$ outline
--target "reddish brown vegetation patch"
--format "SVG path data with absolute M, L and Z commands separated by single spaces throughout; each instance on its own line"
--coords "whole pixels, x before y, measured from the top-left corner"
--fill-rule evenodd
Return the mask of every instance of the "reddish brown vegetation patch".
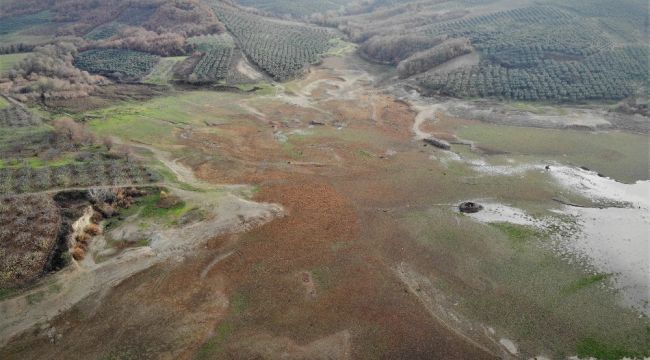
M 385 96 L 377 96 L 373 98 L 375 107 L 376 119 L 379 123 L 378 129 L 401 140 L 409 139 L 412 135 L 411 131 L 411 127 L 414 121 L 415 114 L 408 105 L 402 102 L 396 101 L 393 98 Z
M 331 334 L 348 330 L 351 334 L 352 358 L 378 357 L 393 358 L 422 358 L 440 355 L 440 358 L 490 358 L 456 338 L 430 318 L 413 297 L 406 292 L 377 251 L 371 239 L 364 239 L 357 211 L 352 204 L 329 184 L 313 180 L 264 187 L 256 200 L 282 204 L 287 211 L 287 216 L 240 237 L 237 254 L 220 264 L 217 271 L 225 272 L 230 280 L 229 294 L 246 299 L 246 308 L 232 312 L 226 321 L 236 330 L 225 346 L 224 358 L 237 358 L 240 354 L 256 353 L 260 349 L 284 349 L 288 339 L 298 344 L 310 344 Z M 278 334 L 280 338 L 265 338 L 266 333 Z
M 228 306 L 228 301 L 223 294 L 224 280 L 222 275 L 215 273 L 201 280 L 199 276 L 202 266 L 209 258 L 198 257 L 181 262 L 162 263 L 132 277 L 115 287 L 103 299 L 101 294 L 89 298 L 80 303 L 72 310 L 59 317 L 50 324 L 61 336 L 52 344 L 47 335 L 47 331 L 28 332 L 15 339 L 10 346 L 0 349 L 0 358 L 7 359 L 45 358 L 50 359 L 69 359 L 71 354 L 83 354 L 83 359 L 127 358 L 142 359 L 156 358 L 169 359 L 193 359 L 195 351 L 216 322 L 222 317 Z

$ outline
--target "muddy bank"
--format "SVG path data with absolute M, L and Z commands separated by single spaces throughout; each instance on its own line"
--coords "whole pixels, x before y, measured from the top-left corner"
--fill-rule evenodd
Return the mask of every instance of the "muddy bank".
M 580 231 L 569 239 L 560 242 L 560 246 L 567 251 L 581 258 L 598 272 L 612 278 L 622 293 L 625 303 L 638 309 L 650 316 L 650 181 L 639 181 L 633 184 L 623 184 L 584 169 L 560 168 L 550 173 L 554 178 L 569 189 L 582 194 L 604 205 L 599 207 L 578 207 L 566 206 L 560 213 L 573 217 Z
M 643 134 L 650 134 L 650 118 L 637 114 L 628 114 L 611 111 L 602 107 L 594 106 L 573 106 L 526 103 L 518 103 L 498 102 L 487 100 L 463 100 L 451 98 L 437 97 L 429 98 L 421 95 L 416 89 L 407 87 L 388 87 L 389 91 L 397 97 L 417 106 L 423 111 L 426 107 L 436 106 L 438 111 L 443 111 L 452 116 L 460 118 L 479 120 L 491 124 L 554 129 L 568 129 L 594 131 L 599 130 L 621 130 Z

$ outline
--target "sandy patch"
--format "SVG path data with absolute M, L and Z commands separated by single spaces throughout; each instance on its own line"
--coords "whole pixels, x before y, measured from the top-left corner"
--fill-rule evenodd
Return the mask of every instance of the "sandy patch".
M 236 68 L 237 71 L 251 80 L 261 80 L 265 77 L 263 75 L 252 67 L 245 58 L 242 57 L 237 63 Z

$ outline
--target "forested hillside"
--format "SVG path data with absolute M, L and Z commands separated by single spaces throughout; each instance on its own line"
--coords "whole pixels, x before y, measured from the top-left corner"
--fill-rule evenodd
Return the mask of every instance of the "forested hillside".
M 309 65 L 320 60 L 320 55 L 325 52 L 332 45 L 328 42 L 336 36 L 329 29 L 295 23 L 289 23 L 277 21 L 241 11 L 241 10 L 218 1 L 213 1 L 212 5 L 216 13 L 236 39 L 244 51 L 253 62 L 276 80 L 286 80 L 297 76 L 304 72 Z
M 239 70 L 252 65 L 277 80 L 284 80 L 300 76 L 309 65 L 319 61 L 321 55 L 331 47 L 330 40 L 335 37 L 334 32 L 327 28 L 296 22 L 284 22 L 264 16 L 252 9 L 245 10 L 228 1 L 174 0 L 146 0 L 142 1 L 112 0 L 98 3 L 79 0 L 52 1 L 46 0 L 30 0 L 26 2 L 11 0 L 0 4 L 0 54 L 7 54 L 6 59 L 20 52 L 25 60 L 14 62 L 0 73 L 0 90 L 6 94 L 21 100 L 69 99 L 88 96 L 111 81 L 135 83 L 150 82 L 161 84 L 176 82 L 207 86 L 227 82 L 231 84 L 250 81 L 251 74 L 241 74 Z M 331 8 L 315 2 L 302 15 L 306 15 Z
M 283 17 L 302 18 L 306 17 L 315 13 L 325 12 L 339 9 L 350 2 L 346 0 L 303 0 L 299 1 L 285 0 L 237 0 L 236 3 L 242 6 L 256 9 L 262 13 Z
M 331 40 L 342 34 L 359 45 L 359 54 L 367 60 L 396 66 L 399 77 L 420 88 L 424 94 L 438 94 L 459 97 L 490 97 L 518 100 L 571 102 L 602 99 L 616 100 L 639 95 L 648 87 L 648 35 L 647 4 L 640 0 L 623 0 L 615 6 L 605 0 L 560 2 L 556 0 L 507 2 L 502 0 L 375 0 L 346 2 L 339 0 L 297 2 L 254 0 L 145 0 L 141 1 L 111 0 L 97 3 L 78 0 L 8 0 L 0 5 L 0 54 L 32 53 L 0 74 L 0 89 L 20 99 L 84 97 L 109 80 L 125 82 L 153 81 L 164 85 L 171 81 L 207 85 L 245 79 L 234 69 L 243 60 L 275 80 L 282 81 L 300 76 L 332 46 Z M 281 20 L 276 17 L 291 17 L 302 21 Z
M 638 0 L 626 0 L 615 3 L 600 1 L 577 1 L 565 2 L 553 1 L 509 3 L 495 0 L 463 1 L 419 0 L 389 4 L 370 2 L 373 6 L 359 13 L 347 9 L 336 13 L 319 14 L 312 18 L 319 23 L 339 28 L 354 41 L 360 43 L 360 52 L 365 58 L 376 62 L 398 65 L 400 77 L 412 77 L 411 81 L 427 94 L 439 94 L 460 97 L 493 97 L 518 100 L 580 101 L 602 99 L 620 99 L 638 94 L 648 87 L 648 35 L 647 4 Z M 472 52 L 477 54 L 458 61 L 437 71 L 436 67 L 443 63 Z M 452 39 L 465 45 L 442 51 L 441 44 Z

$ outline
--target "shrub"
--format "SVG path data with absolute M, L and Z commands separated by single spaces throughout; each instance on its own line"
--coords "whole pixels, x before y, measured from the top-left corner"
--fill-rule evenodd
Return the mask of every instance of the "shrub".
M 87 244 L 90 239 L 90 235 L 84 232 L 77 234 L 75 238 L 75 242 L 78 244 Z
M 85 257 L 85 250 L 78 246 L 72 250 L 72 256 L 75 260 L 80 261 L 84 259 Z
M 91 236 L 96 236 L 100 234 L 101 234 L 101 228 L 96 224 L 90 223 L 92 224 L 87 225 L 84 230 L 85 233 Z

